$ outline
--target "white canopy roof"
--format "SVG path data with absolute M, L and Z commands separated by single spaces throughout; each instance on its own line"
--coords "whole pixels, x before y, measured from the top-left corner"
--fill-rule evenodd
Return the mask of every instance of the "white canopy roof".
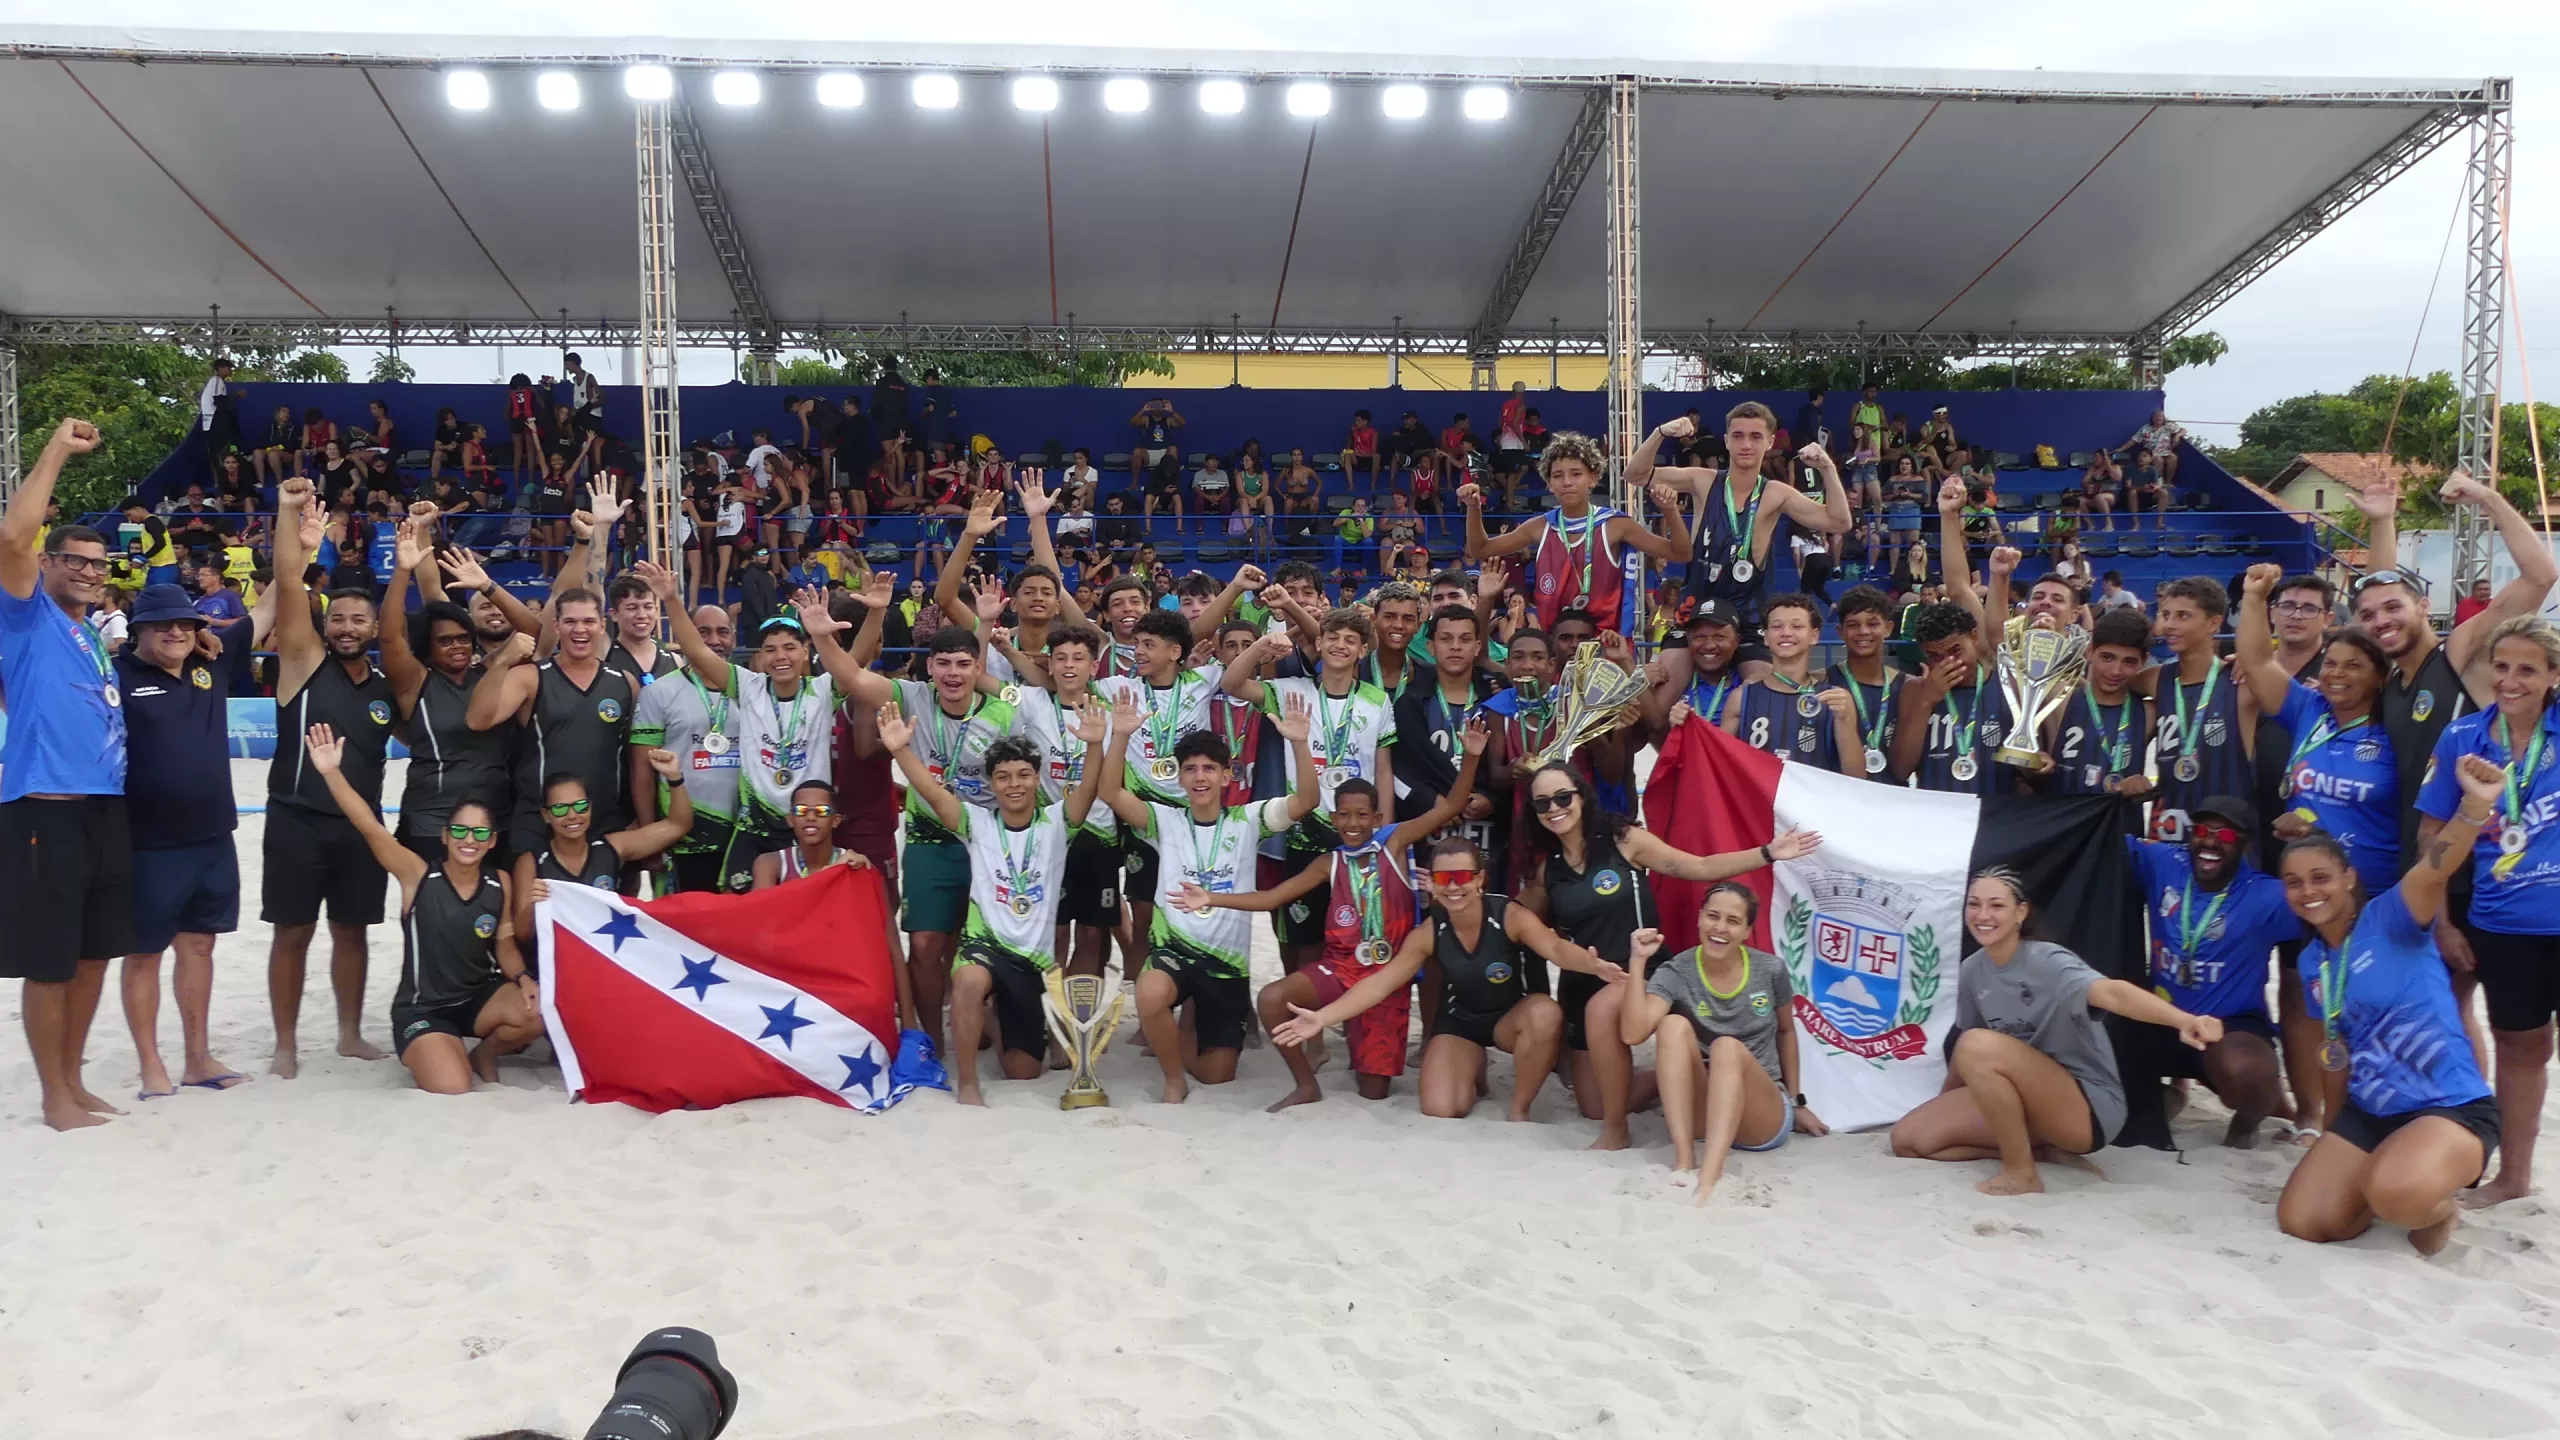
M 1645 331 L 2123 336 L 2185 324 L 2458 127 L 2490 92 L 2481 82 L 2290 80 L 1666 65 L 1652 61 L 1552 64 L 1120 51 L 795 47 L 788 63 L 689 41 L 672 63 L 766 309 L 789 330 L 924 325 L 1135 327 L 1258 331 L 1462 334 L 1479 321 L 1597 87 L 1618 73 L 1641 76 L 1642 303 Z M 0 311 L 14 317 L 235 321 L 425 323 L 621 325 L 637 318 L 633 123 L 620 68 L 667 45 L 361 38 L 89 33 L 74 27 L 19 27 L 0 61 Z M 1513 334 L 1596 333 L 1604 320 L 1604 167 L 1593 167 L 1511 315 Z M 678 234 L 679 311 L 690 326 L 721 326 L 740 302 L 698 215 Z M 710 68 L 729 62 L 763 74 L 761 104 L 713 104 Z M 908 74 L 928 66 L 960 77 L 956 108 L 923 110 L 907 97 Z M 536 106 L 534 68 L 578 70 L 584 103 L 567 112 Z M 1062 98 L 1047 116 L 1014 108 L 1009 79 L 1032 69 L 1058 78 Z M 1207 75 L 1248 82 L 1242 115 L 1202 114 L 1191 87 Z M 1314 121 L 1283 113 L 1286 81 L 1332 80 L 1332 112 Z M 813 93 L 821 69 L 864 74 L 866 104 L 827 110 Z M 1471 82 L 1505 87 L 1510 113 L 1491 123 L 1461 118 L 1458 91 Z M 489 109 L 451 107 L 440 67 L 488 72 Z M 1385 119 L 1377 89 L 1391 80 L 1425 85 L 1428 115 Z M 1147 113 L 1106 112 L 1104 80 L 1149 78 Z

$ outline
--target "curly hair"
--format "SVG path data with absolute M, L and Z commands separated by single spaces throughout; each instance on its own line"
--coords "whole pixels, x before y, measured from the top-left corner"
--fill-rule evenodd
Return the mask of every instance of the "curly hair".
M 1539 461 L 1540 478 L 1548 478 L 1555 464 L 1561 460 L 1577 460 L 1596 476 L 1605 476 L 1607 469 L 1606 458 L 1598 442 L 1586 435 L 1572 431 L 1559 431 L 1552 436 Z

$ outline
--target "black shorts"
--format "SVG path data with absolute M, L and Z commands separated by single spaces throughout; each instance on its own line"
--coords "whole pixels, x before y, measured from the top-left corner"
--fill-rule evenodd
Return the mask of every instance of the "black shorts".
M 2204 1052 L 2192 1049 L 2164 1030 L 2163 1056 L 2161 1060 L 2161 1078 L 2203 1080 L 2207 1078 L 2203 1063 Z M 2220 1017 L 2226 1036 L 2241 1034 L 2255 1035 L 2273 1044 L 2277 1041 L 2278 1029 L 2263 1010 L 2251 1010 Z
M 1463 1039 L 1488 1049 L 1499 1048 L 1495 1038 L 1496 1026 L 1508 1015 L 1508 1011 L 1489 1014 L 1465 1010 L 1444 1004 L 1430 1033 L 1435 1037 L 1445 1035 Z
M 721 890 L 727 847 L 732 831 L 731 823 L 698 814 L 696 824 L 686 838 L 688 843 L 711 842 L 705 849 L 669 853 L 669 877 L 677 893 L 716 893 Z
M 133 953 L 132 870 L 126 803 L 122 796 L 85 796 L 68 799 L 23 798 L 0 805 L 0 917 L 0 977 L 55 983 L 71 981 L 81 960 L 105 960 Z
M 792 847 L 797 842 L 784 818 L 747 799 L 742 790 L 740 810 L 727 827 L 728 838 L 722 852 L 721 872 L 727 893 L 745 894 L 753 889 L 755 861 L 759 856 Z
M 1079 827 L 1070 838 L 1057 915 L 1059 925 L 1080 924 L 1108 929 L 1117 925 L 1120 917 L 1122 858 L 1115 840 Z
M 234 836 L 226 834 L 209 841 L 137 852 L 132 873 L 133 953 L 155 955 L 167 949 L 177 934 L 223 935 L 237 930 L 240 904 L 240 876 Z
M 1597 976 L 1585 972 L 1559 969 L 1555 974 L 1555 997 L 1564 1011 L 1563 1032 L 1567 1050 L 1586 1051 L 1590 1048 L 1585 1020 L 1588 1003 L 1604 990 L 1608 983 Z
M 1154 904 L 1160 877 L 1160 855 L 1155 845 L 1139 837 L 1124 825 L 1119 832 L 1125 877 L 1122 889 L 1132 904 Z
M 262 850 L 263 870 L 261 920 L 273 926 L 300 926 L 318 923 L 325 908 L 328 923 L 365 926 L 383 921 L 386 874 L 352 824 L 341 815 L 325 815 L 293 805 L 269 803 Z
M 1240 1049 L 1247 1027 L 1255 1023 L 1255 1012 L 1247 976 L 1214 973 L 1210 957 L 1178 942 L 1154 944 L 1148 955 L 1146 969 L 1166 974 L 1177 986 L 1176 1006 L 1194 1004 L 1193 1022 L 1199 1051 Z
M 1326 940 L 1327 916 L 1331 901 L 1329 878 L 1299 899 L 1272 913 L 1276 940 L 1283 945 L 1320 945 Z M 1286 850 L 1277 881 L 1285 881 L 1299 875 L 1308 864 L 1326 864 L 1327 852 L 1304 850 L 1292 846 Z
M 955 977 L 963 966 L 974 965 L 987 969 L 992 981 L 991 996 L 996 1016 L 999 1046 L 1004 1050 L 1041 1057 L 1046 1054 L 1044 997 L 1046 993 L 1045 977 L 1035 965 L 978 936 L 961 940 L 952 964 Z
M 491 981 L 468 1000 L 446 1006 L 430 1008 L 394 1005 L 390 1014 L 396 1054 L 403 1054 L 413 1041 L 427 1034 L 450 1034 L 467 1043 L 475 1038 L 477 1018 L 490 999 L 513 982 L 500 977 Z
M 2560 1012 L 2560 936 L 2503 934 L 2474 928 L 2466 930 L 2474 951 L 2478 981 L 2486 996 L 2489 1025 L 2493 1031 L 2532 1032 L 2549 1025 Z
M 2440 1116 L 2456 1123 L 2479 1139 L 2483 1146 L 2482 1169 L 2472 1184 L 2485 1177 L 2498 1146 L 2501 1130 L 2501 1113 L 2494 1097 L 2486 1097 L 2458 1106 L 2430 1106 L 2385 1116 L 2373 1115 L 2350 1102 L 2343 1107 L 2328 1132 L 2369 1154 L 2400 1129 L 2423 1117 Z

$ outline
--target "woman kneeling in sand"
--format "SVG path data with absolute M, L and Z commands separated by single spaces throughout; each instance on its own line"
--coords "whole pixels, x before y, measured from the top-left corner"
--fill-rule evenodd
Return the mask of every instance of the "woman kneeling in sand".
M 1959 969 L 1956 1029 L 1950 1037 L 1950 1071 L 1945 1092 L 1908 1113 L 1890 1132 L 1898 1156 L 1951 1161 L 1999 1158 L 2003 1168 L 1976 1187 L 1987 1195 L 2015 1195 L 2044 1189 L 2035 1164 L 2040 1149 L 2075 1157 L 2095 1153 L 2123 1129 L 2128 1107 L 2099 1010 L 2177 1029 L 2183 1042 L 2199 1051 L 2222 1038 L 2220 1020 L 2188 1014 L 2148 991 L 2120 980 L 2101 977 L 2076 954 L 2050 942 L 2025 937 L 2031 911 L 2019 876 L 2003 866 L 1975 875 L 1965 897 L 1965 926 L 1981 947 Z
M 1761 1152 L 1778 1149 L 1793 1132 L 1827 1135 L 1827 1126 L 1800 1100 L 1790 974 L 1777 958 L 1747 945 L 1759 908 L 1756 894 L 1729 880 L 1708 890 L 1699 918 L 1699 945 L 1655 969 L 1640 988 L 1634 978 L 1662 944 L 1659 930 L 1640 930 L 1633 939 L 1626 996 L 1619 1009 L 1621 1038 L 1631 1048 L 1653 1037 L 1662 1107 L 1674 1149 L 1674 1172 L 1696 1171 L 1701 1202 L 1719 1181 L 1732 1149 Z
M 1388 962 L 1319 1011 L 1292 1004 L 1293 1017 L 1273 1028 L 1272 1037 L 1281 1046 L 1303 1046 L 1329 1027 L 1360 1015 L 1409 985 L 1426 960 L 1436 960 L 1442 978 L 1441 999 L 1421 1061 L 1418 1086 L 1422 1113 L 1439 1118 L 1463 1118 L 1473 1109 L 1490 1049 L 1501 1049 L 1515 1057 L 1515 1081 L 1507 1118 L 1523 1121 L 1553 1067 L 1562 1036 L 1563 1013 L 1553 998 L 1529 989 L 1526 967 L 1532 953 L 1566 970 L 1588 973 L 1614 984 L 1627 971 L 1560 937 L 1532 912 L 1483 891 L 1482 854 L 1470 839 L 1451 835 L 1430 847 L 1430 923 L 1415 926 Z
M 444 860 L 433 866 L 396 840 L 340 772 L 343 743 L 326 724 L 308 730 L 305 754 L 377 861 L 400 885 L 404 960 L 390 1014 L 398 1056 L 424 1090 L 442 1094 L 469 1093 L 473 1075 L 494 1083 L 497 1057 L 527 1046 L 544 1029 L 534 982 L 518 951 L 505 877 L 484 865 L 494 844 L 498 822 L 491 802 L 470 796 L 456 804 L 444 828 Z M 481 1042 L 467 1056 L 463 1042 L 475 1036 Z

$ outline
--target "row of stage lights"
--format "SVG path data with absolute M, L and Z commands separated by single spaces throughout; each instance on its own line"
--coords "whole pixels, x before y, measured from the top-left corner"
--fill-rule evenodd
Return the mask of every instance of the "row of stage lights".
M 583 102 L 580 74 L 562 69 L 537 72 L 534 95 L 543 109 L 573 111 Z M 721 106 L 753 106 L 763 99 L 763 78 L 752 70 L 722 70 L 712 74 L 711 97 Z M 445 71 L 446 99 L 458 110 L 484 110 L 492 103 L 490 75 L 478 70 Z M 861 74 L 825 71 L 815 76 L 814 96 L 826 108 L 851 108 L 863 105 L 867 88 Z M 909 81 L 910 98 L 917 107 L 936 110 L 957 109 L 961 98 L 960 78 L 947 74 L 918 74 Z M 1200 110 L 1211 115 L 1235 115 L 1246 109 L 1247 87 L 1238 80 L 1211 79 L 1198 82 L 1193 89 Z M 1058 79 L 1044 75 L 1024 75 L 1011 80 L 1013 106 L 1023 111 L 1048 112 L 1057 109 L 1062 94 Z M 663 101 L 674 94 L 675 76 L 667 66 L 637 65 L 623 71 L 623 90 L 631 99 Z M 1379 90 L 1381 113 L 1394 120 L 1421 119 L 1430 109 L 1431 91 L 1417 84 L 1389 84 Z M 1328 114 L 1333 107 L 1333 87 L 1320 81 L 1289 83 L 1283 100 L 1289 115 L 1310 119 Z M 1103 106 L 1114 113 L 1139 113 L 1151 107 L 1152 87 L 1147 80 L 1126 77 L 1107 80 L 1102 87 Z M 1469 121 L 1491 122 L 1506 116 L 1510 97 L 1503 87 L 1482 84 L 1461 91 L 1460 110 Z

